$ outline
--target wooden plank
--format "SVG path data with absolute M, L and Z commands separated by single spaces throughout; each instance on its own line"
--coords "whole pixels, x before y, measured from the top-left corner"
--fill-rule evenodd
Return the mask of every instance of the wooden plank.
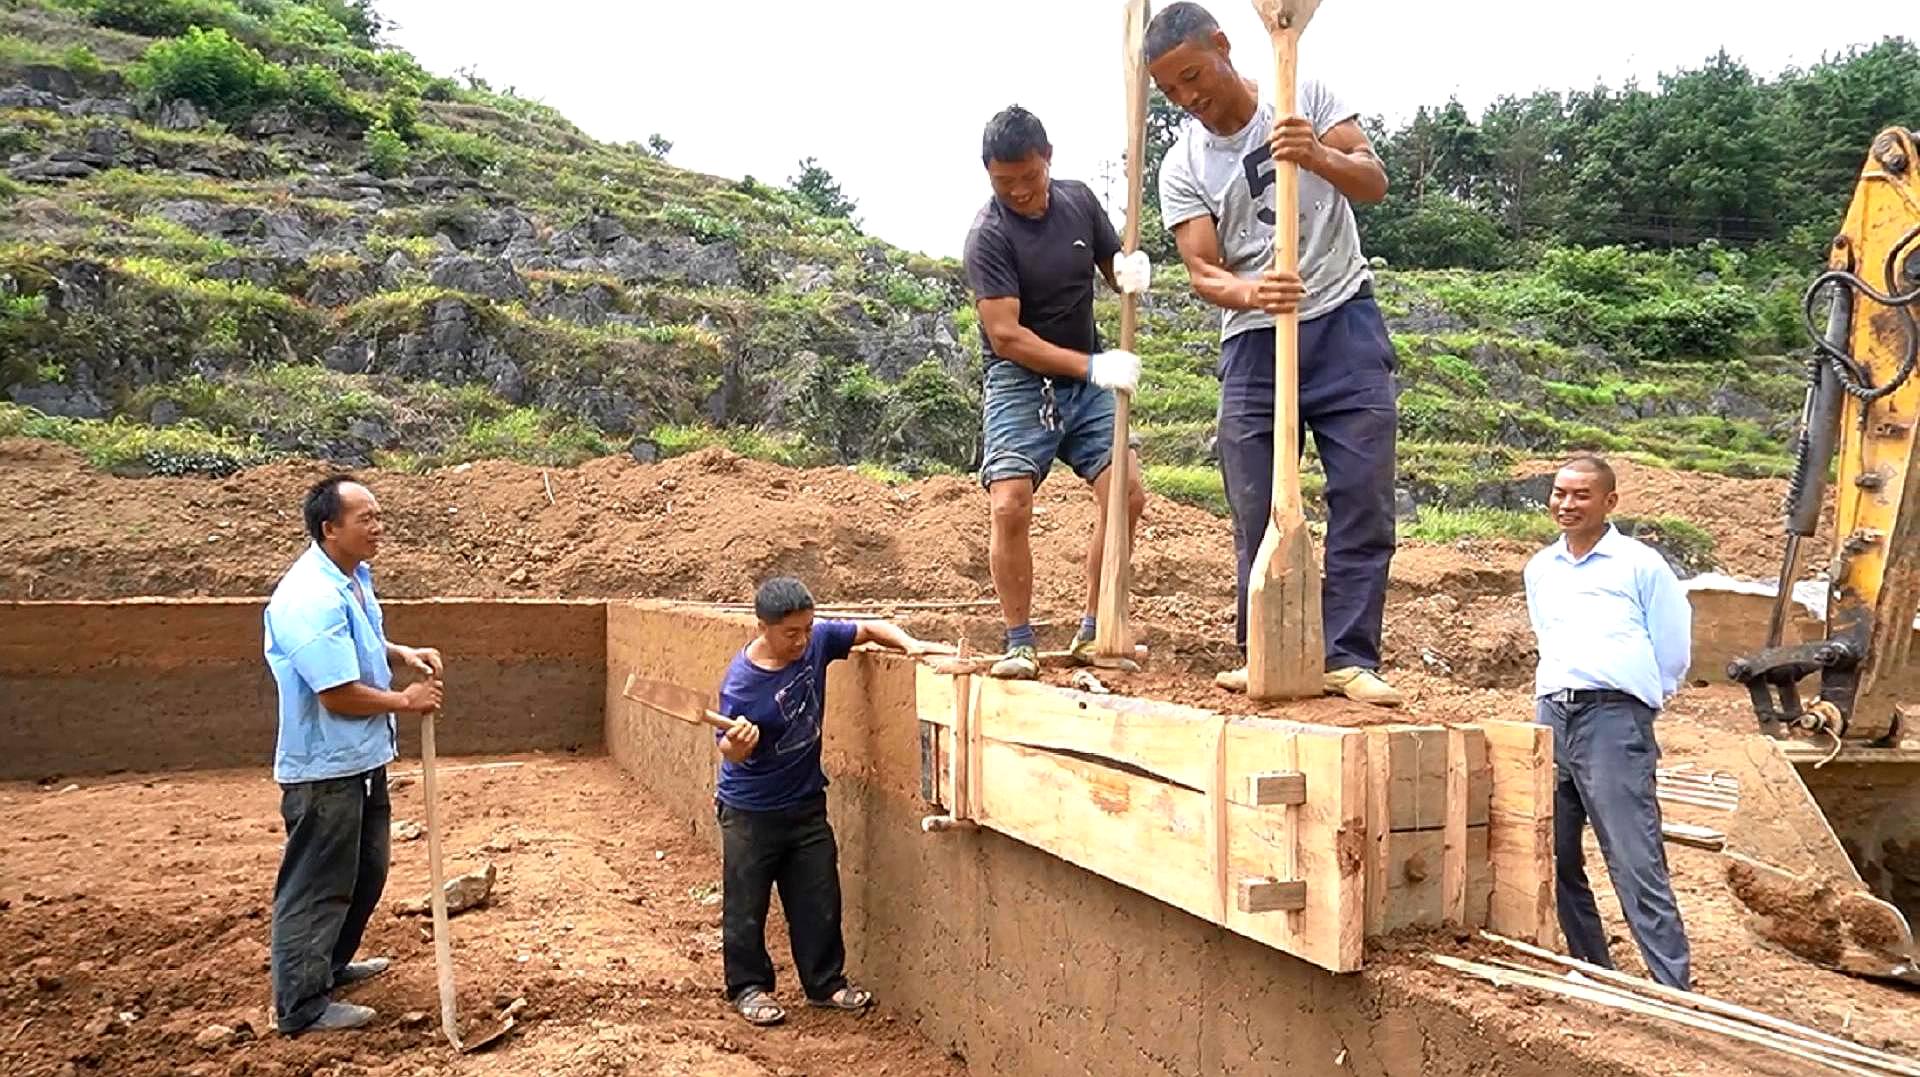
M 1389 725 L 1368 727 L 1370 766 L 1377 780 L 1385 780 L 1389 830 L 1413 830 L 1443 827 L 1447 808 L 1448 729 L 1438 726 Z
M 1488 825 L 1488 857 L 1492 881 L 1487 924 L 1498 933 L 1550 946 L 1557 937 L 1552 854 L 1552 818 L 1518 822 L 1497 816 Z
M 1369 919 L 1369 934 L 1385 934 L 1411 926 L 1437 926 L 1443 922 L 1445 912 L 1443 886 L 1444 831 L 1437 830 L 1390 832 L 1386 845 L 1384 888 L 1376 919 Z
M 1206 710 L 1125 696 L 1099 695 L 1055 687 L 1041 682 L 976 678 L 980 683 L 975 702 L 975 723 L 981 737 L 1039 748 L 1075 751 L 1121 762 L 1198 791 L 1210 788 L 1214 780 L 1216 714 Z
M 1469 865 L 1465 914 L 1465 923 L 1469 926 L 1487 925 L 1489 918 L 1491 894 L 1493 884 L 1489 851 L 1490 826 L 1469 827 L 1467 839 Z
M 1305 908 L 1276 917 L 1230 911 L 1229 928 L 1337 972 L 1359 970 L 1363 960 L 1365 908 L 1367 743 L 1363 731 L 1277 722 L 1259 724 L 1292 728 L 1288 737 L 1273 739 L 1265 769 L 1297 769 L 1306 776 L 1308 802 L 1296 808 L 1232 806 L 1233 873 L 1238 876 L 1291 876 L 1306 883 Z M 1262 868 L 1262 864 L 1287 865 L 1286 849 L 1292 848 L 1291 871 Z M 1230 736 L 1256 728 L 1237 721 L 1229 729 Z
M 1270 879 L 1242 878 L 1237 886 L 1237 907 L 1240 912 L 1248 914 L 1277 911 L 1297 911 L 1305 908 L 1307 890 L 1305 881 L 1282 881 Z
M 1212 712 L 1147 700 L 1091 695 L 1038 684 L 975 677 L 970 711 L 972 812 L 982 824 L 1251 938 L 1338 972 L 1361 967 L 1365 928 L 1366 745 L 1363 731 L 1252 717 L 1224 718 Z M 1305 884 L 1299 908 L 1253 913 L 1240 909 L 1236 889 L 1241 879 Z M 951 725 L 957 718 L 949 677 L 932 671 L 920 673 L 920 713 L 923 720 Z M 1303 803 L 1258 805 L 1253 776 L 1282 774 L 1283 800 L 1304 789 Z
M 1447 924 L 1466 925 L 1468 856 L 1467 843 L 1469 794 L 1468 781 L 1470 768 L 1467 730 L 1459 727 L 1448 730 L 1447 792 L 1441 892 L 1442 916 Z M 1484 733 L 1478 738 L 1484 754 Z
M 1254 773 L 1247 778 L 1247 802 L 1255 806 L 1275 806 L 1304 804 L 1306 797 L 1306 784 L 1304 775 L 1296 771 Z
M 1391 833 L 1392 748 L 1390 731 L 1384 727 L 1367 729 L 1367 777 L 1366 800 L 1367 851 L 1365 909 L 1365 933 L 1372 936 L 1384 933 L 1386 903 L 1389 886 L 1389 841 Z
M 1479 722 L 1487 741 L 1492 780 L 1490 812 L 1531 819 L 1551 814 L 1553 783 L 1551 729 L 1534 723 L 1499 721 Z
M 982 744 L 983 759 L 995 777 L 984 789 L 979 813 L 990 827 L 1205 919 L 1212 919 L 1215 904 L 1213 875 L 1209 864 L 1206 796 L 1194 790 L 1065 755 L 989 740 Z
M 1552 852 L 1553 795 L 1554 777 L 1551 730 L 1535 723 L 1488 721 L 1480 723 L 1487 742 L 1491 776 L 1488 852 L 1491 887 L 1487 923 L 1499 933 L 1549 945 L 1558 938 L 1554 896 L 1554 866 Z

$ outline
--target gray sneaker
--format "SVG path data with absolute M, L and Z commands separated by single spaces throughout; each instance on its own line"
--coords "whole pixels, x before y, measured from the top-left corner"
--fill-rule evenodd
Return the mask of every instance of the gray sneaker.
M 1039 672 L 1039 667 L 1036 649 L 1031 646 L 1017 646 L 1010 649 L 1006 656 L 995 663 L 990 670 L 990 675 L 997 678 L 1012 679 L 1037 679 Z
M 348 1030 L 365 1026 L 375 1018 L 376 1012 L 373 1008 L 339 1001 L 330 1001 L 323 1013 L 301 1032 Z
M 387 957 L 375 957 L 361 961 L 352 962 L 334 974 L 333 980 L 335 988 L 355 985 L 370 979 L 387 971 L 392 963 Z

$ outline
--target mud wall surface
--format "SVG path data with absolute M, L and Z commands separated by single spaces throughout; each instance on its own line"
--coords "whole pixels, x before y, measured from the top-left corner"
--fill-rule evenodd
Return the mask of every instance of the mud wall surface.
M 140 600 L 96 602 L 0 602 L 0 779 L 38 779 L 137 770 L 270 766 L 277 728 L 274 684 L 263 657 L 262 600 Z M 382 602 L 392 641 L 440 649 L 449 667 L 445 706 L 437 728 L 440 752 L 451 755 L 535 750 L 599 750 L 602 727 L 605 607 L 599 602 L 429 600 Z M 401 752 L 417 753 L 418 723 L 401 719 Z
M 837 834 L 850 971 L 937 1044 L 966 1058 L 974 1073 L 1043 1077 L 1094 1073 L 1213 1074 L 1510 1075 L 1630 1073 L 1629 1066 L 1576 1061 L 1556 1048 L 1494 1042 L 1451 991 L 1422 994 L 1413 979 L 1385 972 L 1338 976 L 1218 928 L 1135 891 L 994 832 L 923 834 L 913 669 L 898 657 L 861 652 L 829 673 L 825 742 L 830 815 Z M 718 849 L 713 794 L 716 763 L 711 734 L 620 700 L 628 671 L 714 693 L 728 661 L 753 632 L 749 617 L 617 602 L 608 608 L 607 745 L 616 759 L 646 787 L 656 808 L 673 812 Z M 798 991 L 783 970 L 779 990 L 792 1002 Z

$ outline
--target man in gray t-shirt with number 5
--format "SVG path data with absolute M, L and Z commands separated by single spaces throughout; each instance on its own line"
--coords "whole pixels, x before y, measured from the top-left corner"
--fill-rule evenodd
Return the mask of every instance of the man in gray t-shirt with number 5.
M 1323 605 L 1327 692 L 1374 704 L 1398 705 L 1402 695 L 1377 675 L 1389 561 L 1394 551 L 1395 357 L 1372 287 L 1350 200 L 1375 202 L 1385 197 L 1388 178 L 1350 110 L 1322 84 L 1308 79 L 1299 86 L 1300 116 L 1280 117 L 1231 63 L 1228 40 L 1212 16 L 1198 4 L 1180 1 L 1162 10 L 1149 25 L 1145 41 L 1149 70 L 1159 88 L 1190 116 L 1161 164 L 1159 202 L 1198 295 L 1224 310 L 1218 450 L 1238 554 L 1238 642 L 1244 656 L 1248 575 L 1271 513 L 1276 314 L 1299 310 L 1299 405 L 1326 473 L 1326 533 Z M 1300 274 L 1273 270 L 1276 157 L 1299 165 Z M 1223 688 L 1245 691 L 1245 664 L 1215 678 Z

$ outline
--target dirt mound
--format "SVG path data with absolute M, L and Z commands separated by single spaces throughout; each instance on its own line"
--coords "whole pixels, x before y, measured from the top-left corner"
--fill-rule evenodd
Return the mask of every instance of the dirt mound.
M 794 470 L 710 449 L 649 466 L 613 456 L 562 470 L 491 461 L 416 473 L 366 471 L 387 515 L 388 545 L 376 566 L 383 594 L 394 598 L 435 596 L 658 597 L 739 602 L 766 575 L 789 572 L 807 579 L 823 602 L 991 600 L 987 498 L 972 478 L 947 475 L 893 487 L 844 468 Z M 0 599 L 60 599 L 147 596 L 265 596 L 306 542 L 299 514 L 300 495 L 326 468 L 315 462 L 281 462 L 223 478 L 120 478 L 92 470 L 72 451 L 42 440 L 0 440 L 0 464 L 11 479 L 0 490 Z M 1439 547 L 1403 542 L 1393 562 L 1384 656 L 1388 669 L 1434 676 L 1467 687 L 1515 687 L 1530 676 L 1533 650 L 1519 589 L 1530 545 L 1502 540 L 1464 540 Z M 1134 614 L 1145 642 L 1182 669 L 1214 669 L 1238 663 L 1233 644 L 1233 553 L 1225 521 L 1156 495 L 1141 528 L 1134 559 Z M 1682 516 L 1714 535 L 1728 569 L 1764 575 L 1777 557 L 1775 512 L 1784 484 L 1668 472 L 1621 463 L 1622 513 Z M 1085 602 L 1084 559 L 1095 508 L 1085 486 L 1068 478 L 1048 482 L 1037 495 L 1033 527 L 1035 618 L 1047 642 L 1063 644 Z M 997 619 L 990 608 L 916 622 L 946 634 L 965 631 L 985 646 L 998 646 Z
M 1673 516 L 1706 531 L 1715 539 L 1715 553 L 1723 572 L 1769 579 L 1778 573 L 1784 541 L 1783 509 L 1788 484 L 1782 479 L 1741 479 L 1699 472 L 1670 471 L 1612 458 L 1620 495 L 1619 514 L 1629 516 Z M 1817 536 L 1803 545 L 1803 573 L 1823 568 L 1828 557 L 1832 512 L 1830 498 Z M 1552 474 L 1559 461 L 1535 461 L 1522 465 L 1518 473 L 1525 475 Z

